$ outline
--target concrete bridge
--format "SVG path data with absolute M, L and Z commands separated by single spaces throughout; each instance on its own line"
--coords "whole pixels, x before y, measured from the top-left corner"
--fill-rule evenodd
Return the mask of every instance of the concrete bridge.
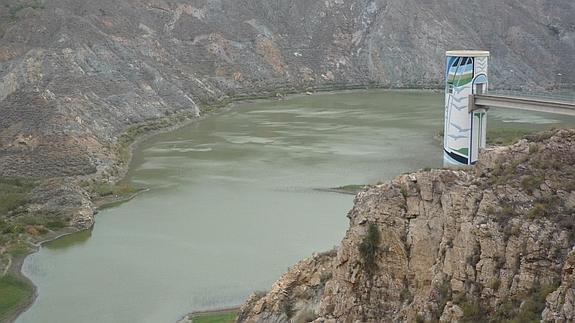
M 513 95 L 513 96 L 504 95 L 473 94 L 469 96 L 468 107 L 469 114 L 477 110 L 486 110 L 489 108 L 499 108 L 514 109 L 549 113 L 573 116 L 575 116 L 575 102 L 571 102 L 560 100 L 521 97 Z

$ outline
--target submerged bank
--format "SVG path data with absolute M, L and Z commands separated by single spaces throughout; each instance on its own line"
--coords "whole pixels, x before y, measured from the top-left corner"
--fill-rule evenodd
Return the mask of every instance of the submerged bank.
M 206 311 L 200 311 L 188 314 L 178 321 L 177 323 L 234 323 L 240 311 L 240 307 L 234 307 L 232 308 L 224 308 L 216 310 Z

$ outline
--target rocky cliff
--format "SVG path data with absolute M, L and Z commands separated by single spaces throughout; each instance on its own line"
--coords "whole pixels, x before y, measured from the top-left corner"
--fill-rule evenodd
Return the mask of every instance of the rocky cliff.
M 493 148 L 483 153 L 477 166 L 471 170 L 431 170 L 402 175 L 389 182 L 370 187 L 357 195 L 353 209 L 349 212 L 350 226 L 341 244 L 336 250 L 311 257 L 294 266 L 265 294 L 253 295 L 242 308 L 239 322 L 428 322 L 540 322 L 573 322 L 575 318 L 575 250 L 575 130 L 562 130 L 533 136 L 512 146 Z
M 368 85 L 407 87 L 442 86 L 444 50 L 458 48 L 481 48 L 492 50 L 493 85 L 501 87 L 574 85 L 575 64 L 570 64 L 575 47 L 575 2 L 568 0 L 490 0 L 478 2 L 459 0 L 443 1 L 383 0 L 270 1 L 266 0 L 100 0 L 3 0 L 0 4 L 0 176 L 58 177 L 101 173 L 109 176 L 118 156 L 115 149 L 119 136 L 133 125 L 183 112 L 189 117 L 198 116 L 200 107 L 232 97 L 248 96 L 263 92 L 301 91 L 308 88 Z

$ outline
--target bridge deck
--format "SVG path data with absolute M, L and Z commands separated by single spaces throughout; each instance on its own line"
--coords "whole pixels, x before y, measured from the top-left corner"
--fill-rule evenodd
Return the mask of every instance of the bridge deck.
M 501 108 L 525 110 L 558 114 L 564 115 L 575 116 L 575 102 L 569 102 L 541 99 L 524 98 L 512 96 L 492 95 L 471 95 L 469 101 L 469 112 L 479 109 L 485 109 L 490 107 Z

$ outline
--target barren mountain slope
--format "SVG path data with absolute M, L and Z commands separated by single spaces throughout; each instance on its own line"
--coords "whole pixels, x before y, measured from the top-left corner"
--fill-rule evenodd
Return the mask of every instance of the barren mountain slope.
M 192 118 L 199 113 L 199 106 L 241 94 L 252 95 L 270 90 L 274 93 L 316 87 L 334 87 L 358 85 L 399 86 L 440 86 L 443 78 L 443 53 L 448 48 L 484 48 L 492 51 L 493 84 L 500 87 L 532 87 L 574 83 L 575 77 L 572 54 L 575 50 L 575 2 L 568 0 L 489 0 L 485 1 L 343 0 L 310 1 L 298 0 L 192 0 L 188 1 L 150 0 L 1 0 L 0 5 L 0 176 L 25 176 L 48 177 L 109 172 L 118 151 L 113 148 L 119 135 L 131 125 L 181 112 Z

